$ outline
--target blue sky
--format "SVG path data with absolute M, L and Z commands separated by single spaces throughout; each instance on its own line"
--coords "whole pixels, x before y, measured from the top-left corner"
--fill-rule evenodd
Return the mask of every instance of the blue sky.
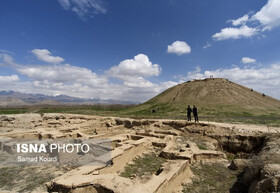
M 99 0 L 27 0 L 23 1 L 15 0 L 1 0 L 0 12 L 0 90 L 14 90 L 27 93 L 39 93 L 51 95 L 65 94 L 78 97 L 127 100 L 141 102 L 154 96 L 169 87 L 188 80 L 212 76 L 226 78 L 277 98 L 280 99 L 280 37 L 280 0 L 274 0 L 181 0 L 125 0 L 121 1 Z

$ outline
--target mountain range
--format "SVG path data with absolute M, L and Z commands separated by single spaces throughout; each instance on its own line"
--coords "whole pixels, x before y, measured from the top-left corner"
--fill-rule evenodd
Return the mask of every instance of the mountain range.
M 67 95 L 63 95 L 51 96 L 40 94 L 29 94 L 13 91 L 9 90 L 11 91 L 0 91 L 0 106 L 20 106 L 41 105 L 57 105 L 66 104 L 70 105 L 79 104 L 132 104 L 135 102 L 128 101 L 112 100 L 92 99 L 73 97 Z

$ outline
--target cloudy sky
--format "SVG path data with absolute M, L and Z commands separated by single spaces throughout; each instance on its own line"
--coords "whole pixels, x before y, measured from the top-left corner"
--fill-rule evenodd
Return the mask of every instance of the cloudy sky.
M 99 0 L 1 0 L 0 12 L 0 90 L 13 90 L 28 93 L 40 93 L 50 95 L 64 94 L 78 97 L 126 100 L 140 102 L 147 100 L 169 87 L 188 80 L 212 76 L 226 78 L 274 97 L 280 99 L 280 0 L 274 0 L 179 0 L 125 0 L 121 1 Z

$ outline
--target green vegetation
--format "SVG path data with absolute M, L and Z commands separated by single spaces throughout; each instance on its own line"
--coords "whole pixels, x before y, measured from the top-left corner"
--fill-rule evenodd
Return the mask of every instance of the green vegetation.
M 115 104 L 111 105 L 103 104 L 97 104 L 95 105 L 59 105 L 39 106 L 28 106 L 16 108 L 11 108 L 7 107 L 3 108 L 0 108 L 0 114 L 10 114 L 31 113 L 37 113 L 41 114 L 46 113 L 66 113 L 75 114 L 94 115 L 109 116 L 119 114 L 119 112 L 131 107 L 135 105 L 121 105 Z
M 88 115 L 111 116 L 115 116 L 137 118 L 164 119 L 186 119 L 186 114 L 184 106 L 178 106 L 169 104 L 155 105 L 150 106 L 146 104 L 140 105 L 110 105 L 101 104 L 97 105 L 75 105 L 40 106 L 36 106 L 13 108 L 0 108 L 0 114 L 10 114 L 33 113 L 60 113 L 81 114 Z M 206 107 L 199 108 L 199 121 L 213 121 L 217 122 L 238 123 L 242 123 L 264 125 L 271 127 L 280 127 L 280 108 L 278 112 L 272 112 L 264 114 L 258 111 L 249 112 L 245 109 L 234 107 L 230 107 L 222 107 L 204 108 Z M 152 109 L 155 109 L 156 113 L 152 113 Z
M 35 113 L 68 113 L 94 115 L 107 116 L 115 116 L 137 118 L 150 118 L 155 119 L 159 118 L 170 119 L 186 119 L 186 109 L 187 105 L 196 105 L 198 108 L 199 121 L 210 121 L 236 123 L 258 124 L 270 127 L 276 126 L 280 126 L 280 101 L 267 96 L 263 97 L 262 93 L 255 92 L 250 89 L 224 79 L 217 78 L 215 79 L 209 79 L 186 82 L 168 89 L 146 102 L 139 105 L 108 105 L 104 104 L 88 105 L 46 105 L 12 108 L 0 108 L 0 114 Z
M 251 110 L 251 111 L 242 107 L 232 106 L 225 106 L 199 107 L 198 105 L 199 113 L 199 121 L 213 121 L 217 122 L 238 123 L 245 123 L 250 124 L 265 125 L 271 127 L 280 127 L 280 111 L 273 110 L 269 110 L 262 111 L 264 110 L 258 108 Z M 144 103 L 144 104 L 136 106 L 131 108 L 125 109 L 119 112 L 119 116 L 123 116 L 125 115 L 134 118 L 151 118 L 158 119 L 156 118 L 163 119 L 186 119 L 186 113 L 185 106 L 176 104 L 157 104 L 149 105 L 148 103 Z M 156 113 L 152 113 L 152 109 L 155 109 Z
M 267 115 L 264 115 L 262 116 L 241 117 L 203 117 L 199 120 L 210 121 L 218 122 L 235 123 L 241 123 L 250 124 L 261 125 L 265 125 L 269 127 L 280 127 L 280 118 L 275 116 L 268 117 Z
M 164 162 L 166 162 L 166 159 L 156 156 L 156 154 L 154 153 L 149 153 L 151 154 L 146 154 L 141 157 L 137 158 L 133 160 L 133 163 L 129 164 L 125 167 L 125 169 L 120 175 L 120 176 L 128 178 L 134 176 L 132 175 L 140 176 L 140 177 L 146 173 L 154 174 L 155 173 L 159 170 Z
M 235 154 L 230 153 L 226 153 L 226 156 L 229 161 L 233 161 L 233 160 L 238 158 L 239 157 Z
M 216 163 L 210 164 L 212 163 L 200 164 L 199 163 L 191 167 L 191 169 L 195 176 L 196 177 L 192 178 L 192 183 L 186 184 L 183 185 L 184 189 L 183 190 L 184 193 L 192 192 L 193 193 L 204 193 L 209 192 L 222 193 L 229 192 L 229 190 L 234 184 L 237 180 L 237 177 L 239 173 L 236 171 L 229 170 L 226 166 L 220 163 Z
M 12 167 L 6 167 L 0 168 L 0 188 L 6 190 L 13 190 L 17 189 L 18 191 L 16 192 L 30 192 L 38 188 L 42 188 L 45 189 L 45 185 L 44 184 L 52 179 L 58 175 L 53 174 L 58 170 L 60 170 L 59 168 L 55 167 L 30 167 L 14 166 Z
M 26 113 L 28 112 L 26 108 L 0 108 L 0 114 L 19 114 Z
M 197 144 L 198 148 L 201 150 L 207 150 L 207 147 L 206 146 L 201 144 Z

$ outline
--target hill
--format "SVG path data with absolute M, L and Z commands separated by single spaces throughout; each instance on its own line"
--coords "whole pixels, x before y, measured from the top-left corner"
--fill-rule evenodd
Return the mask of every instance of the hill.
M 205 78 L 207 79 L 189 81 L 170 88 L 146 102 L 133 108 L 128 110 L 126 113 L 141 116 L 149 115 L 163 117 L 180 117 L 185 116 L 187 105 L 196 105 L 199 110 L 199 115 L 206 118 L 213 117 L 239 118 L 243 119 L 249 117 L 257 117 L 280 118 L 280 101 L 264 94 L 222 78 Z M 152 109 L 155 109 L 155 113 L 151 113 Z

